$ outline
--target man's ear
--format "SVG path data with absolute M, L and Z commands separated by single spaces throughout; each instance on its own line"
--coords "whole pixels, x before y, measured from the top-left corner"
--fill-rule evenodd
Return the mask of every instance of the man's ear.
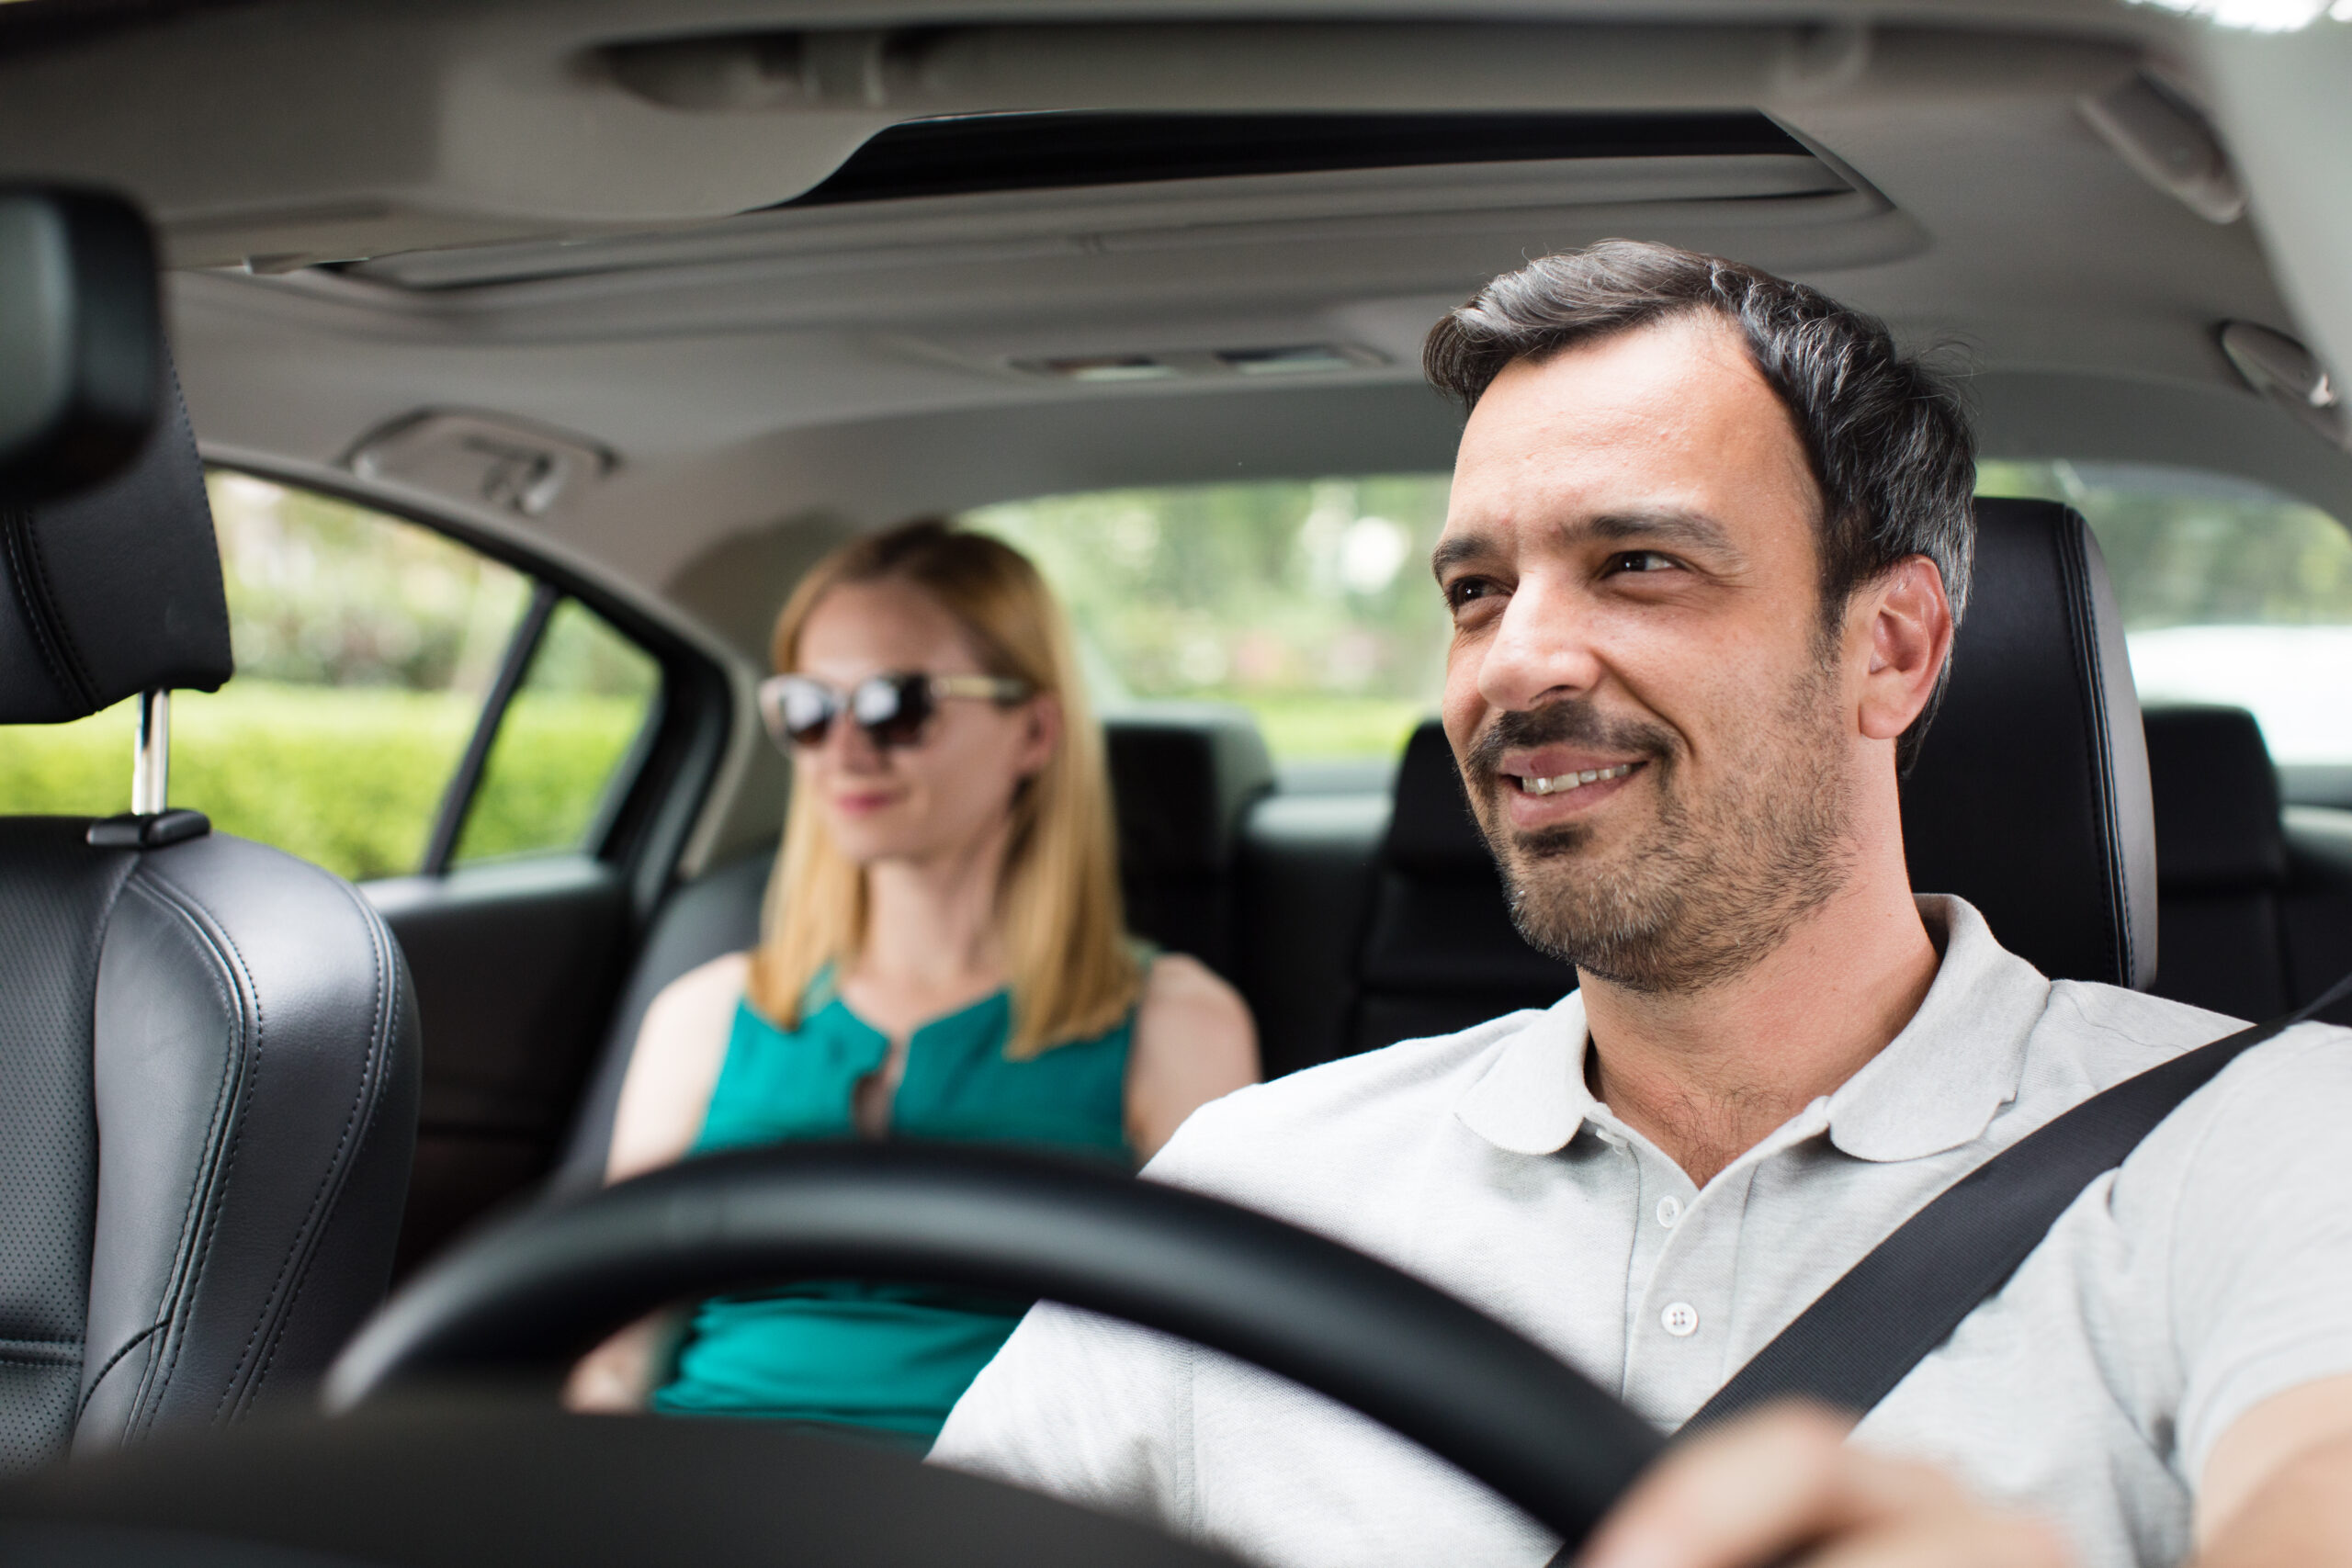
M 1926 556 L 1913 556 L 1896 564 L 1874 584 L 1856 595 L 1866 616 L 1867 659 L 1862 671 L 1858 716 L 1860 732 L 1869 739 L 1892 740 L 1901 735 L 1928 705 L 1950 655 L 1954 630 L 1951 606 L 1938 566 Z

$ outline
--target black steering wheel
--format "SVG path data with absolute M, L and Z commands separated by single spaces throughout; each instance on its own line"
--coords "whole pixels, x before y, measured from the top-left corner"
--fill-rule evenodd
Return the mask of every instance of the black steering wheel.
M 1442 1292 L 1329 1240 L 1231 1204 L 1071 1161 L 979 1148 L 910 1145 L 791 1145 L 688 1161 L 563 1206 L 529 1212 L 477 1235 L 418 1275 L 347 1346 L 325 1384 L 326 1408 L 348 1416 L 276 1440 L 277 1463 L 341 1430 L 405 1420 L 410 1442 L 430 1441 L 434 1391 L 525 1378 L 545 1389 L 606 1333 L 663 1304 L 799 1278 L 841 1276 L 923 1281 L 1051 1299 L 1174 1334 L 1276 1372 L 1377 1420 L 1478 1479 L 1572 1543 L 1581 1539 L 1663 1445 L 1656 1432 L 1600 1388 L 1513 1332 Z M 763 1423 L 570 1420 L 557 1438 L 489 1438 L 485 1453 L 519 1440 L 564 1448 L 642 1444 L 691 1448 L 704 1474 L 716 1444 L 785 1446 L 791 1465 L 859 1469 L 844 1484 L 871 1494 L 854 1518 L 821 1527 L 852 1529 L 864 1517 L 884 1535 L 908 1508 L 871 1506 L 881 1494 L 922 1491 L 922 1511 L 988 1510 L 1017 1494 L 850 1445 L 757 1431 Z M 105 1510 L 105 1483 L 83 1481 L 76 1505 L 35 1504 L 41 1517 L 177 1519 L 168 1509 Z M 1025 1529 L 1051 1528 L 1062 1543 L 1027 1560 L 1073 1562 L 1136 1551 L 1099 1538 L 1090 1549 L 1041 1512 Z M 972 1562 L 973 1533 L 939 1518 L 940 1534 Z M 1153 1542 L 1150 1561 L 1207 1561 L 1172 1542 Z M 610 1462 L 573 1451 L 568 1473 Z M 0 1495 L 0 1539 L 19 1508 Z M 1043 1499 L 1019 1497 L 1016 1511 L 1054 1509 Z M 814 1560 L 777 1541 L 776 1560 Z M 537 1553 L 506 1550 L 500 1562 L 529 1562 Z M 1091 1518 L 1079 1534 L 1124 1527 Z M 918 1561 L 881 1550 L 870 1561 Z M 811 1524 L 806 1505 L 787 1523 Z

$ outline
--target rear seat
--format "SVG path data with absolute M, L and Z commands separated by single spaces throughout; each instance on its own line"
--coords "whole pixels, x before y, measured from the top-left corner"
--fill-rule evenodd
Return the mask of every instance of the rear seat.
M 2254 716 L 2240 707 L 2185 705 L 2151 709 L 2144 716 L 2157 830 L 2161 960 L 2154 989 L 2159 995 L 2249 1020 L 2262 1020 L 2315 996 L 2352 965 L 2352 812 L 2280 807 L 2275 771 Z M 2352 1021 L 2352 1006 L 2341 1006 L 2328 1015 L 2335 1021 Z
M 1394 813 L 1381 852 L 1359 951 L 1354 999 L 1347 1025 L 1346 1050 L 1363 1051 L 1408 1038 L 1451 1032 L 1520 1008 L 1549 1006 L 1576 986 L 1574 970 L 1526 945 L 1511 925 L 1498 874 L 1469 810 L 1452 751 L 1442 728 L 1433 721 L 1422 725 L 1409 739 L 1396 776 Z
M 1246 711 L 1206 705 L 1169 705 L 1141 714 L 1115 716 L 1105 722 L 1107 761 L 1118 815 L 1123 887 L 1131 930 L 1170 951 L 1189 953 L 1232 977 L 1236 947 L 1232 887 L 1239 825 L 1251 805 L 1274 784 L 1271 760 L 1254 722 Z M 675 889 L 656 914 L 623 993 L 549 1190 L 558 1192 L 583 1190 L 599 1184 L 627 1061 L 648 1006 L 665 985 L 702 963 L 756 942 L 761 904 L 775 854 L 774 843 Z

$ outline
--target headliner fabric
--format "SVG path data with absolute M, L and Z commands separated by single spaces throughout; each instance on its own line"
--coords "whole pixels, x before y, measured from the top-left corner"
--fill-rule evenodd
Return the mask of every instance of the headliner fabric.
M 212 521 L 200 461 L 175 379 L 161 399 L 158 423 L 138 458 L 124 472 L 90 491 L 28 507 L 0 507 L 0 724 L 58 723 L 80 718 L 142 691 L 162 688 L 217 689 L 232 672 L 228 618 Z

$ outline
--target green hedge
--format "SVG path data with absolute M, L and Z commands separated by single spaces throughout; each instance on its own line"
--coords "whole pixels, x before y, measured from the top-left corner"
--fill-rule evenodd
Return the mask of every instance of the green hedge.
M 459 694 L 287 685 L 241 680 L 216 694 L 183 693 L 174 698 L 172 802 L 208 812 L 220 830 L 266 841 L 357 881 L 415 870 L 445 786 L 474 727 L 480 699 Z M 536 693 L 516 705 L 462 845 L 467 859 L 565 847 L 578 841 L 611 771 L 634 735 L 645 705 L 640 698 Z M 101 815 L 128 809 L 133 716 L 128 703 L 76 725 L 0 728 L 0 813 Z

